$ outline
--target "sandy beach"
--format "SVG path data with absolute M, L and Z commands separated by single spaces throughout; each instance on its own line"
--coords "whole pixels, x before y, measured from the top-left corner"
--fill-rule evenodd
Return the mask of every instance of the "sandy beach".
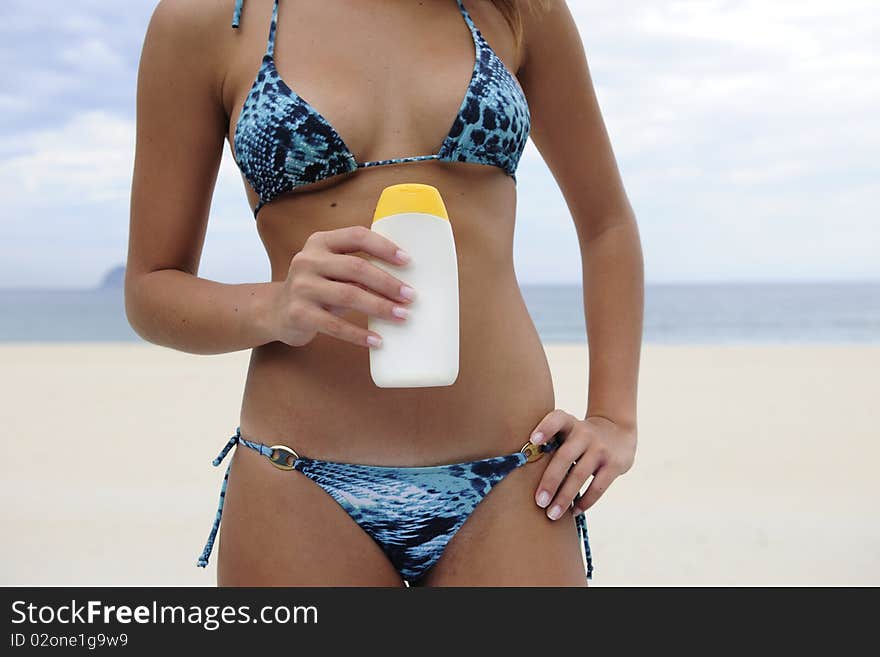
M 875 508 L 880 497 L 880 438 L 876 375 L 880 368 L 880 346 L 648 346 L 644 348 L 640 394 L 640 445 L 634 468 L 617 481 L 587 516 L 596 571 L 591 585 L 880 585 L 880 529 Z M 216 356 L 195 356 L 144 344 L 0 345 L 2 417 L 0 488 L 3 498 L 0 585 L 214 585 L 214 560 L 206 570 L 194 567 L 214 517 L 222 471 L 210 462 L 236 426 L 248 352 Z M 582 416 L 586 404 L 587 352 L 581 344 L 547 344 L 558 407 Z

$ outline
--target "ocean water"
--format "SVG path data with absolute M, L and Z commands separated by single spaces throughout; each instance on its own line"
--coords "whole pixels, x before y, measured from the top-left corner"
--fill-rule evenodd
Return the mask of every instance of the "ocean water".
M 820 283 L 678 284 L 646 285 L 644 340 L 651 343 L 702 344 L 819 342 L 828 343 L 880 343 L 880 282 L 856 283 Z M 578 286 L 523 287 L 523 294 L 543 341 L 585 340 L 582 292 Z
M 647 285 L 644 340 L 649 343 L 686 344 L 779 343 L 815 342 L 832 343 L 880 343 L 880 282 L 864 283 L 828 283 L 684 284 Z M 43 342 L 140 341 L 125 319 L 122 288 L 111 287 L 87 290 L 0 289 L 0 342 Z M 524 285 L 522 289 L 527 306 L 543 342 L 586 342 L 581 287 L 560 285 L 544 286 Z

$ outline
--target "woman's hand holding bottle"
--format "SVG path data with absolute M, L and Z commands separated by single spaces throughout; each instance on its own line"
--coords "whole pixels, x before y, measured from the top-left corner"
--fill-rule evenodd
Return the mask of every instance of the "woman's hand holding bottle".
M 306 241 L 302 249 L 293 256 L 286 280 L 278 284 L 272 297 L 267 319 L 270 332 L 274 339 L 292 346 L 302 346 L 309 343 L 319 332 L 362 346 L 379 347 L 382 337 L 339 316 L 350 310 L 394 321 L 404 322 L 409 312 L 407 306 L 415 296 L 415 291 L 404 282 L 384 271 L 366 259 L 352 254 L 362 252 L 399 266 L 409 263 L 409 256 L 390 240 L 363 226 L 353 226 L 334 230 L 314 232 Z

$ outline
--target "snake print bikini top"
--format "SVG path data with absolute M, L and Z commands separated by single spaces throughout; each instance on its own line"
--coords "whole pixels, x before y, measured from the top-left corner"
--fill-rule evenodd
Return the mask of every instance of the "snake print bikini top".
M 233 145 L 236 163 L 260 199 L 253 212 L 255 218 L 262 207 L 280 195 L 304 185 L 362 168 L 426 160 L 455 161 L 498 166 L 516 181 L 515 172 L 529 134 L 530 120 L 528 105 L 522 88 L 484 38 L 460 0 L 456 1 L 475 43 L 475 63 L 467 90 L 449 132 L 435 154 L 358 162 L 342 138 L 323 116 L 286 84 L 275 67 L 274 52 L 279 0 L 274 3 L 267 48 L 256 78 L 245 101 L 235 127 Z M 243 0 L 236 0 L 232 28 L 239 28 Z

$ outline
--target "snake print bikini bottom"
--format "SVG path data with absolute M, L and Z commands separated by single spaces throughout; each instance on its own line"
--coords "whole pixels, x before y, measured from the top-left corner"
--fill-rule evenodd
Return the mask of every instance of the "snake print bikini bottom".
M 448 543 L 494 486 L 512 471 L 529 462 L 534 461 L 561 445 L 561 433 L 541 446 L 527 443 L 519 452 L 467 462 L 429 466 L 383 466 L 333 462 L 303 457 L 286 446 L 269 446 L 243 438 L 238 427 L 212 464 L 218 467 L 234 445 L 240 444 L 257 451 L 280 469 L 300 472 L 325 490 L 379 546 L 404 579 L 411 584 L 416 584 L 440 558 Z M 231 462 L 222 483 L 216 516 L 206 544 L 197 564 L 201 568 L 207 566 L 220 524 Z M 575 516 L 577 532 L 582 542 L 586 577 L 591 580 L 593 567 L 584 512 Z

